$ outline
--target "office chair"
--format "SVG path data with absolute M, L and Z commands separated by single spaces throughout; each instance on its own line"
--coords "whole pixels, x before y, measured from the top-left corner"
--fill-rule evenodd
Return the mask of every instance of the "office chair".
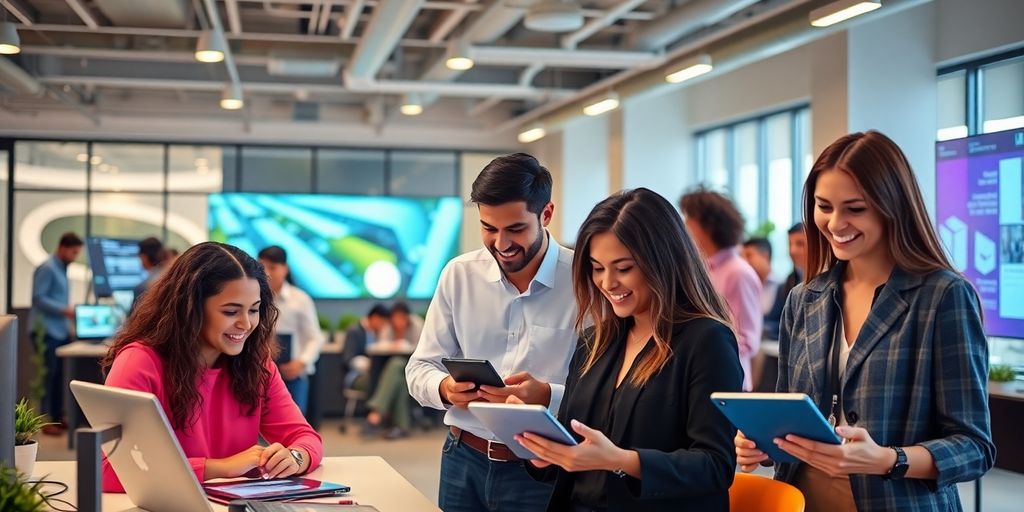
M 805 508 L 805 498 L 797 488 L 789 484 L 753 474 L 737 473 L 733 483 L 729 490 L 730 510 L 742 512 L 803 512 Z

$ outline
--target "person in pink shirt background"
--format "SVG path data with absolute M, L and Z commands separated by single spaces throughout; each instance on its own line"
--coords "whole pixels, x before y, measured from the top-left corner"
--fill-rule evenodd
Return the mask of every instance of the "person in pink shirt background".
M 116 337 L 103 363 L 107 385 L 152 393 L 158 398 L 180 444 L 199 480 L 246 476 L 274 478 L 303 474 L 319 466 L 324 448 L 319 434 L 306 422 L 286 388 L 273 359 L 274 344 L 271 333 L 278 314 L 263 266 L 237 247 L 207 241 L 186 251 L 152 286 Z M 123 487 L 107 461 L 103 462 L 103 491 L 123 493 Z M 270 445 L 257 444 L 260 434 Z
M 758 353 L 762 332 L 763 318 L 761 302 L 761 282 L 756 272 L 741 256 L 739 246 L 744 236 L 744 219 L 732 201 L 722 194 L 701 187 L 683 195 L 680 201 L 680 209 L 684 216 L 686 225 L 705 258 L 713 285 L 725 299 L 731 314 L 737 337 L 740 361 L 744 371 L 743 390 L 750 391 L 753 387 L 753 377 L 751 373 L 751 360 Z

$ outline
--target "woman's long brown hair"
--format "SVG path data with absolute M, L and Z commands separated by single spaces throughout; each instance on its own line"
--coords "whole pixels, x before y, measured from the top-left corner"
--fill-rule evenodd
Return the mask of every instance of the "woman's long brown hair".
M 957 272 L 948 260 L 929 217 L 917 182 L 910 165 L 901 149 L 888 137 L 877 131 L 853 133 L 840 138 L 825 149 L 813 165 L 803 190 L 804 218 L 808 249 L 808 268 L 804 278 L 808 282 L 818 275 L 831 269 L 838 261 L 828 241 L 819 229 L 814 220 L 816 183 L 822 173 L 834 169 L 847 173 L 858 186 L 869 206 L 879 212 L 884 221 L 889 252 L 898 267 L 915 274 L 925 274 L 938 269 L 947 269 Z
M 258 281 L 260 289 L 259 322 L 245 342 L 243 350 L 238 356 L 222 358 L 231 378 L 231 390 L 237 400 L 247 408 L 244 414 L 253 415 L 259 402 L 265 396 L 271 373 L 265 366 L 277 347 L 272 341 L 272 332 L 278 313 L 264 269 L 256 260 L 234 246 L 212 242 L 205 242 L 192 247 L 183 254 L 153 283 L 116 337 L 102 364 L 103 371 L 107 373 L 121 349 L 133 342 L 140 342 L 154 349 L 162 359 L 167 404 L 173 429 L 191 428 L 203 399 L 197 388 L 199 376 L 206 369 L 199 352 L 205 343 L 202 337 L 206 299 L 219 293 L 227 282 L 250 277 Z
M 589 353 L 580 373 L 585 374 L 619 337 L 628 330 L 631 320 L 617 317 L 593 280 L 593 267 L 590 257 L 590 245 L 594 235 L 611 232 L 628 249 L 651 292 L 650 313 L 654 328 L 654 346 L 637 365 L 629 381 L 640 388 L 665 365 L 672 353 L 670 344 L 674 325 L 695 318 L 712 318 L 730 327 L 729 314 L 724 301 L 712 285 L 703 260 L 695 244 L 685 228 L 680 215 L 666 199 L 645 187 L 614 194 L 596 205 L 580 228 L 573 263 L 574 290 L 579 308 L 575 326 L 581 335 L 590 317 L 594 322 L 593 336 L 587 340 Z

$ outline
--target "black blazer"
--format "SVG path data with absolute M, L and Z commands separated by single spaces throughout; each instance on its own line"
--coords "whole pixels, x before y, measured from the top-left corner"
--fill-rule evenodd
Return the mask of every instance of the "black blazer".
M 640 456 L 642 479 L 619 478 L 609 472 L 606 482 L 609 511 L 729 511 L 728 489 L 735 473 L 734 428 L 710 401 L 709 396 L 714 391 L 741 391 L 743 377 L 735 336 L 729 328 L 717 321 L 702 318 L 688 321 L 675 327 L 671 342 L 673 353 L 660 372 L 652 377 L 643 388 L 637 388 L 624 381 L 617 392 L 622 394 L 615 416 L 629 420 L 616 422 L 616 431 L 604 433 L 619 447 L 636 450 Z M 599 384 L 596 379 L 608 365 L 615 365 L 613 350 L 607 351 L 595 364 L 594 369 L 581 377 L 580 369 L 587 359 L 587 348 L 581 338 L 570 364 L 566 387 L 558 416 L 559 421 L 581 442 L 568 423 L 574 418 L 589 426 L 589 410 Z M 555 488 L 548 506 L 549 511 L 571 510 L 571 499 L 575 475 L 553 465 L 540 471 L 527 463 L 527 467 L 535 478 L 555 481 Z

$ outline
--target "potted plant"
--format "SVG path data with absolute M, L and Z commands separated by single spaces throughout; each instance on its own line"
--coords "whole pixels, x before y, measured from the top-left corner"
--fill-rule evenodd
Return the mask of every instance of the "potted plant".
M 44 415 L 37 414 L 29 405 L 26 399 L 22 398 L 16 406 L 15 411 L 15 465 L 18 471 L 28 478 L 32 476 L 38 450 L 38 442 L 33 438 L 43 427 L 49 424 Z
M 990 381 L 999 383 L 1012 382 L 1015 378 L 1015 373 L 1012 367 L 1008 365 L 994 365 L 990 367 L 989 376 Z
M 326 315 L 322 314 L 318 314 L 318 320 L 319 326 L 321 330 L 325 340 L 331 340 L 331 321 Z
M 40 512 L 48 509 L 46 503 L 41 494 L 41 482 L 35 482 L 31 484 L 16 477 L 16 473 L 13 469 L 0 466 L 0 510 L 7 512 Z

